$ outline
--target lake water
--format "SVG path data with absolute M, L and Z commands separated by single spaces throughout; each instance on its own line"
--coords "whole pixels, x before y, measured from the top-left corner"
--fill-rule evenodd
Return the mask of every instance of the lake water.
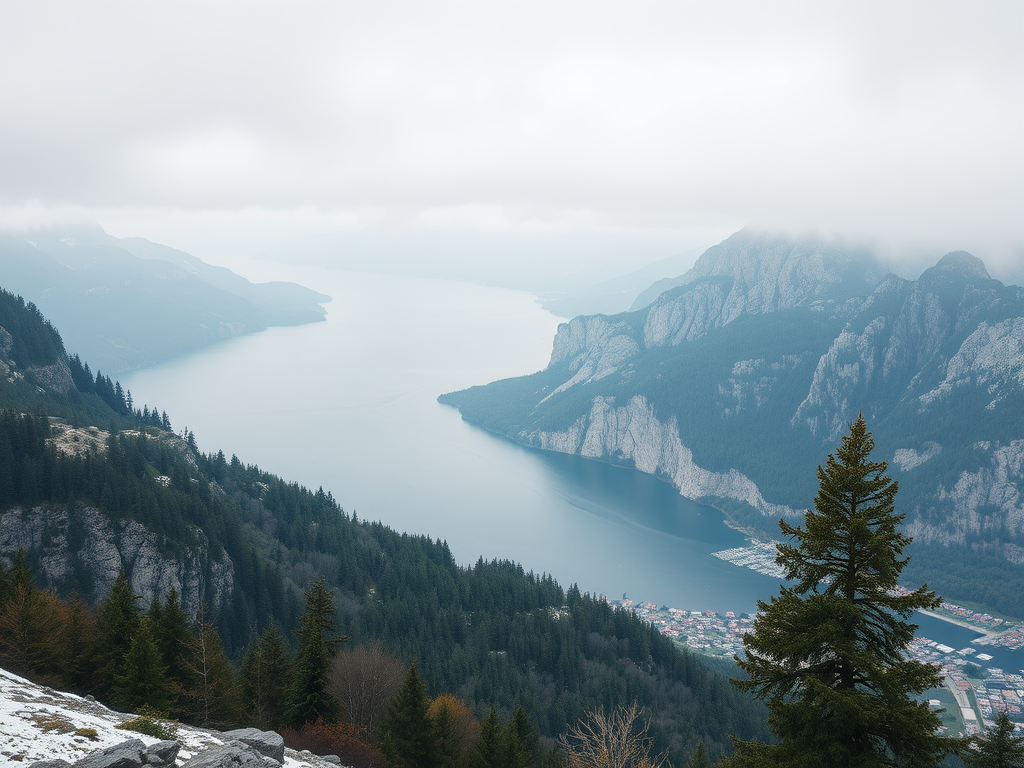
M 681 497 L 671 486 L 644 473 L 574 457 L 525 449 L 464 423 L 456 410 L 435 402 L 438 394 L 544 368 L 559 319 L 542 309 L 531 294 L 427 278 L 299 269 L 289 277 L 332 296 L 326 322 L 268 331 L 219 343 L 189 355 L 120 377 L 136 401 L 167 411 L 176 430 L 192 429 L 202 451 L 224 451 L 290 480 L 331 491 L 345 509 L 395 528 L 446 540 L 457 560 L 468 565 L 480 557 L 514 559 L 533 571 L 551 573 L 564 587 L 576 582 L 584 591 L 694 610 L 754 612 L 757 601 L 777 593 L 779 581 L 710 557 L 711 552 L 744 544 L 743 536 L 725 525 L 721 512 Z M 921 616 L 922 634 L 959 648 L 975 636 L 971 631 Z M 997 660 L 1009 668 L 1024 666 L 1019 654 L 998 653 Z
M 744 537 L 724 524 L 721 513 L 681 497 L 669 485 L 643 473 L 566 456 L 524 449 L 465 423 L 456 410 L 435 402 L 439 394 L 545 367 L 559 319 L 540 307 L 532 294 L 426 278 L 305 269 L 294 278 L 332 296 L 326 322 L 237 337 L 177 359 L 121 376 L 136 402 L 167 410 L 176 431 L 188 426 L 204 451 L 222 450 L 285 478 L 330 491 L 345 509 L 403 530 L 445 539 L 460 562 L 472 564 L 478 557 L 514 559 L 533 571 L 552 573 L 561 584 L 615 597 L 624 595 L 690 609 L 750 611 L 777 589 L 778 582 L 709 557 L 710 552 L 742 544 Z

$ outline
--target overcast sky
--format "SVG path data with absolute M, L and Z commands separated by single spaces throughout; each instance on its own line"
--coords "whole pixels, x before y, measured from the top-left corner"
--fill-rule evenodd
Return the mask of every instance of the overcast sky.
M 667 238 L 683 247 L 718 239 L 745 224 L 818 229 L 943 250 L 966 248 L 1004 267 L 1024 253 L 1024 3 L 537 2 L 190 3 L 0 2 L 0 223 L 13 224 L 72 218 L 94 219 L 119 236 L 142 235 L 210 257 L 218 251 L 250 251 L 329 231 L 555 232 Z

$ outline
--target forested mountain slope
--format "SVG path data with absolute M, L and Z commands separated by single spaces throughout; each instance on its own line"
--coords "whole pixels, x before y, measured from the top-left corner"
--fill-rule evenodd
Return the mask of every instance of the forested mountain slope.
M 549 577 L 526 573 L 514 563 L 480 561 L 470 568 L 457 565 L 444 542 L 403 534 L 345 513 L 329 493 L 305 489 L 222 454 L 200 455 L 190 434 L 174 435 L 167 415 L 129 405 L 129 394 L 66 354 L 56 331 L 37 310 L 10 294 L 0 293 L 2 357 L 9 373 L 0 382 L 0 560 L 9 565 L 21 547 L 39 583 L 66 595 L 74 591 L 94 603 L 105 598 L 121 567 L 145 604 L 175 588 L 192 616 L 204 605 L 215 620 L 228 652 L 236 655 L 272 617 L 290 635 L 303 605 L 301 590 L 321 576 L 334 591 L 342 631 L 355 643 L 376 638 L 407 663 L 415 661 L 433 696 L 448 690 L 468 702 L 481 718 L 492 704 L 507 712 L 522 704 L 533 716 L 544 736 L 555 736 L 587 709 L 637 700 L 652 712 L 659 743 L 679 758 L 703 740 L 714 754 L 727 747 L 727 735 L 765 737 L 764 714 L 717 673 L 633 616 L 572 588 L 564 590 Z M 32 368 L 56 368 L 68 375 L 46 378 Z
M 292 325 L 322 320 L 326 311 L 319 305 L 330 298 L 307 288 L 289 283 L 253 284 L 226 269 L 211 266 L 186 253 L 138 238 L 117 239 L 97 227 L 78 226 L 21 233 L 0 233 L 0 278 L 4 287 L 35 303 L 63 331 L 68 348 L 105 373 L 115 373 L 153 363 L 217 340 L 278 325 Z
M 457 406 L 467 420 L 527 445 L 628 464 L 670 480 L 684 495 L 717 505 L 740 523 L 775 536 L 779 517 L 796 517 L 811 504 L 816 482 L 814 471 L 850 421 L 862 411 L 901 488 L 899 501 L 914 541 L 909 578 L 923 578 L 949 597 L 979 601 L 1024 616 L 1024 324 L 1024 291 L 991 279 L 980 259 L 963 252 L 950 253 L 914 281 L 883 273 L 871 256 L 827 243 L 742 231 L 705 253 L 690 272 L 646 307 L 616 316 L 581 316 L 559 327 L 549 365 L 543 372 L 443 396 L 440 401 Z

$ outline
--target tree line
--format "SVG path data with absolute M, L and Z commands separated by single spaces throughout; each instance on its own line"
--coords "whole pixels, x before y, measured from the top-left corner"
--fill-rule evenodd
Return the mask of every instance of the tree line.
M 44 415 L 0 413 L 0 450 L 12 471 L 3 474 L 0 510 L 51 502 L 65 508 L 74 529 L 80 504 L 93 505 L 112 517 L 135 520 L 163 536 L 168 556 L 207 543 L 211 559 L 226 551 L 233 566 L 233 585 L 220 604 L 208 603 L 205 621 L 215 628 L 227 657 L 239 663 L 253 635 L 273 623 L 292 648 L 307 585 L 321 576 L 336 598 L 339 622 L 355 646 L 377 641 L 407 666 L 415 662 L 432 698 L 450 691 L 482 719 L 493 705 L 504 720 L 520 708 L 529 713 L 541 737 L 553 739 L 588 710 L 628 699 L 660 714 L 652 730 L 661 746 L 680 759 L 702 741 L 715 756 L 727 749 L 730 732 L 752 737 L 767 735 L 760 706 L 744 694 L 731 690 L 721 675 L 643 622 L 574 587 L 564 590 L 550 576 L 528 573 L 512 562 L 480 560 L 471 567 L 459 566 L 444 542 L 400 533 L 344 512 L 329 492 L 308 490 L 218 453 L 203 455 L 165 430 L 148 427 L 135 434 L 110 434 L 104 449 L 71 456 L 55 450 Z M 61 583 L 41 583 L 67 597 L 75 591 L 93 606 L 105 598 L 73 567 Z M 82 533 L 67 538 L 82 547 Z
M 94 611 L 80 600 L 67 600 L 35 585 L 25 552 L 20 550 L 9 570 L 0 565 L 0 667 L 55 687 L 94 695 L 118 710 L 210 728 L 225 729 L 245 725 L 281 731 L 290 747 L 341 756 L 346 764 L 364 768 L 555 768 L 564 762 L 558 750 L 543 744 L 533 717 L 520 706 L 503 722 L 493 705 L 481 722 L 466 703 L 449 692 L 431 698 L 415 664 L 407 666 L 376 642 L 338 651 L 347 638 L 338 635 L 333 594 L 322 580 L 313 582 L 305 592 L 305 609 L 300 616 L 294 652 L 274 622 L 252 638 L 237 668 L 227 658 L 217 630 L 204 616 L 190 621 L 174 589 L 144 608 L 122 569 L 108 596 Z

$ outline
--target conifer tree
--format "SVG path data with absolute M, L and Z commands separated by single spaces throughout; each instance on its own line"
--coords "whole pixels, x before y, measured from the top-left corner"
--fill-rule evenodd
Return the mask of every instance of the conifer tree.
M 239 722 L 241 710 L 241 697 L 237 679 L 233 669 L 224 652 L 219 634 L 212 624 L 204 621 L 201 625 L 199 631 L 190 641 L 181 660 L 186 676 L 180 704 L 184 718 L 203 727 L 222 727 Z
M 962 751 L 960 756 L 967 768 L 1022 768 L 1024 764 L 1024 736 L 1016 735 L 1013 723 L 1004 711 L 997 715 L 995 728 L 971 739 L 969 748 Z
M 780 545 L 777 560 L 794 586 L 784 586 L 768 605 L 759 601 L 759 614 L 744 640 L 745 658 L 736 661 L 749 677 L 734 684 L 768 703 L 770 726 L 780 741 L 772 745 L 737 742 L 737 752 L 728 765 L 821 766 L 935 766 L 953 744 L 936 736 L 939 718 L 915 695 L 942 683 L 937 668 L 902 657 L 917 627 L 906 620 L 916 609 L 936 607 L 941 600 L 924 585 L 912 592 L 898 591 L 898 579 L 908 560 L 902 553 L 911 540 L 898 530 L 904 516 L 893 511 L 898 484 L 886 475 L 887 463 L 869 461 L 874 443 L 862 417 L 857 418 L 837 450 L 818 471 L 819 490 L 801 528 L 780 521 L 781 530 L 793 543 Z
M 153 634 L 151 621 L 146 617 L 140 620 L 131 640 L 129 649 L 124 658 L 119 672 L 115 674 L 111 695 L 114 705 L 127 711 L 134 712 L 145 706 L 161 712 L 167 712 L 172 702 L 172 690 Z
M 499 763 L 505 768 L 526 768 L 533 765 L 540 748 L 538 733 L 532 719 L 527 711 L 521 705 L 514 712 L 502 732 L 500 740 L 500 756 Z
M 690 756 L 686 764 L 686 768 L 711 768 L 711 764 L 706 755 L 703 742 L 701 741 Z
M 193 635 L 187 615 L 180 602 L 177 590 L 173 587 L 167 592 L 165 604 L 161 604 L 160 599 L 154 599 L 150 609 L 149 616 L 153 626 L 156 641 L 167 669 L 168 677 L 176 688 L 180 689 L 185 683 L 187 674 L 183 661 L 186 650 L 193 639 Z
M 27 557 L 23 549 L 19 549 L 11 569 L 6 575 L 0 602 L 0 665 L 14 672 L 54 685 L 60 683 L 66 659 L 62 638 L 65 620 L 64 607 L 56 595 L 35 586 L 31 569 L 27 563 Z
M 136 601 L 141 598 L 134 594 L 123 567 L 114 582 L 109 597 L 100 605 L 97 621 L 97 640 L 99 652 L 99 669 L 105 687 L 110 688 L 113 684 L 115 675 L 120 673 L 123 662 L 129 651 L 132 640 L 139 626 L 140 616 Z
M 385 756 L 395 764 L 404 768 L 431 768 L 437 765 L 437 740 L 433 725 L 428 715 L 429 703 L 426 696 L 426 687 L 413 664 L 408 671 L 405 682 L 390 706 L 387 718 L 384 724 L 385 738 Z
M 63 647 L 64 668 L 63 673 L 65 686 L 74 691 L 83 692 L 93 689 L 95 683 L 96 649 L 96 618 L 94 612 L 74 593 L 66 607 L 66 616 L 65 625 L 61 634 Z
M 285 701 L 291 675 L 291 666 L 284 640 L 272 620 L 265 628 L 243 659 L 242 668 L 243 696 L 247 713 L 255 726 L 263 730 L 278 730 L 284 724 Z
M 442 768 L 470 768 L 473 749 L 479 738 L 480 726 L 465 703 L 451 694 L 444 694 L 434 699 L 430 704 L 427 714 L 433 725 L 436 737 L 438 760 L 438 765 Z
M 337 645 L 346 638 L 333 637 L 335 630 L 334 618 L 335 612 L 333 596 L 323 579 L 311 584 L 305 593 L 306 607 L 297 630 L 298 650 L 293 666 L 288 709 L 286 718 L 291 727 L 300 728 L 303 724 L 321 719 L 327 722 L 337 722 L 340 716 L 340 704 L 328 691 L 328 669 L 337 649 Z
M 501 733 L 496 708 L 492 706 L 482 724 L 480 738 L 476 748 L 476 753 L 474 764 L 476 768 L 499 768 L 499 757 Z

